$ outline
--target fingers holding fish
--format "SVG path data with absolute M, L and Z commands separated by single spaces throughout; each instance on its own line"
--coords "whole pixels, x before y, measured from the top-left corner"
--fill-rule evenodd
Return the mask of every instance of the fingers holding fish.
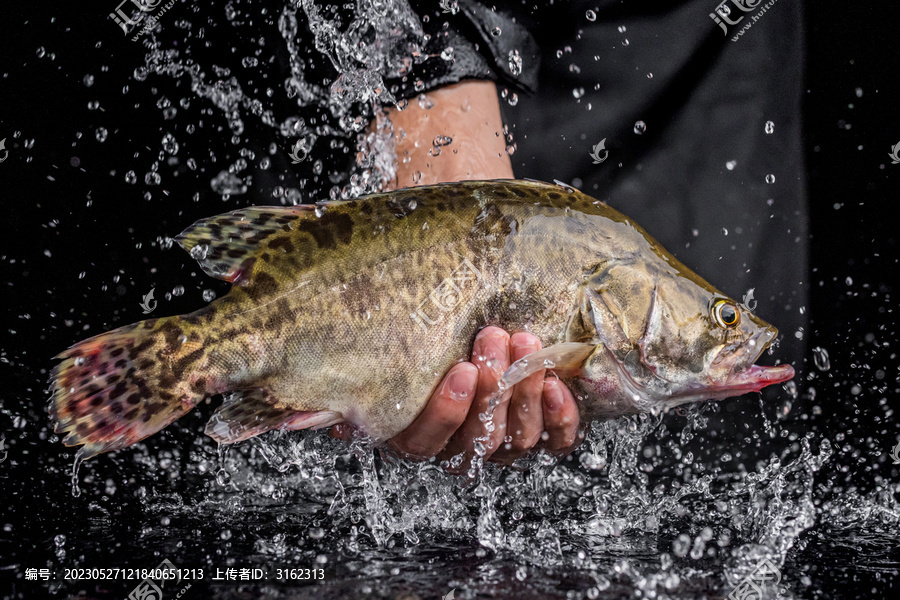
M 471 362 L 462 362 L 451 368 L 429 400 L 423 411 L 409 427 L 388 441 L 388 446 L 403 457 L 415 460 L 423 460 L 433 457 L 443 450 L 450 438 L 464 422 L 474 399 L 479 375 L 478 369 Z
M 480 331 L 476 337 L 473 346 L 472 359 L 479 372 L 477 388 L 472 406 L 462 425 L 452 437 L 440 457 L 453 463 L 452 457 L 463 454 L 463 460 L 455 471 L 466 471 L 474 455 L 477 443 L 485 461 L 502 446 L 507 428 L 507 406 L 513 390 L 506 390 L 498 397 L 498 382 L 510 364 L 509 343 L 510 335 L 500 328 L 491 326 Z M 489 419 L 482 421 L 481 415 L 488 412 L 492 413 Z M 494 403 L 492 412 L 490 405 L 493 399 Z
M 505 464 L 509 464 L 529 451 L 539 442 L 544 426 L 542 403 L 543 383 L 545 371 L 541 370 L 532 374 L 514 386 L 508 409 L 506 436 L 504 443 L 491 457 L 491 461 Z M 528 332 L 519 332 L 510 337 L 510 351 L 511 361 L 515 362 L 541 349 L 542 345 L 538 338 Z
M 555 377 L 547 377 L 543 383 L 543 415 L 546 438 L 542 435 L 542 447 L 553 453 L 566 453 L 584 436 L 579 436 L 580 415 L 575 398 L 565 385 Z

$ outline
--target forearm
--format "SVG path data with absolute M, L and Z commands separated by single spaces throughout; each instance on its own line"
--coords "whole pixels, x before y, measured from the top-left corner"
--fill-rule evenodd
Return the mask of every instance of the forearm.
M 385 111 L 393 126 L 393 135 L 397 158 L 397 171 L 393 180 L 386 182 L 385 190 L 450 181 L 509 178 L 513 177 L 511 162 L 507 152 L 496 87 L 492 81 L 470 80 L 431 91 L 425 94 L 424 108 L 417 99 L 411 99 L 406 109 L 389 108 Z

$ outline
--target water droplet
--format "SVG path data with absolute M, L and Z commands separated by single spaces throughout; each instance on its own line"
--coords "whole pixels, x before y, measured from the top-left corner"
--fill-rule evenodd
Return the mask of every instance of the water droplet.
M 618 27 L 618 32 L 623 33 L 626 31 L 626 27 L 623 25 Z
M 766 183 L 771 184 L 775 182 L 775 176 L 772 174 L 768 174 L 765 178 Z
M 71 493 L 73 497 L 78 497 L 81 495 L 81 491 L 78 485 L 78 472 L 83 461 L 83 458 L 78 454 L 76 454 L 75 459 L 73 465 L 71 476 Z
M 106 128 L 102 127 L 98 127 L 95 131 L 95 136 L 98 142 L 105 142 L 108 136 L 108 132 Z
M 93 85 L 94 81 L 94 76 L 89 74 L 88 74 L 83 77 L 83 82 L 86 87 L 90 87 Z
M 863 89 L 859 87 L 855 88 L 855 95 L 859 98 L 861 98 L 863 95 Z
M 175 296 L 179 296 L 183 295 L 184 291 L 184 286 L 179 285 L 174 287 L 172 293 Z
M 729 232 L 728 232 L 727 228 L 723 227 L 722 230 L 721 229 L 723 235 L 727 236 Z
M 734 169 L 738 161 L 732 160 L 726 162 L 726 167 L 729 171 Z
M 203 300 L 207 302 L 211 302 L 215 299 L 217 295 L 215 291 L 211 289 L 205 289 L 202 293 Z
M 849 275 L 845 280 L 845 284 L 849 286 L 853 284 L 853 281 L 851 277 Z
M 509 50 L 508 56 L 509 70 L 513 76 L 517 76 L 521 74 L 522 70 L 522 58 L 518 50 Z
M 223 170 L 211 180 L 211 188 L 217 193 L 221 195 L 238 195 L 246 193 L 247 187 L 243 180 L 236 175 L 231 173 L 226 170 Z
M 622 45 L 624 46 L 628 46 L 630 43 L 628 39 L 626 37 L 624 40 L 623 38 Z
M 643 134 L 646 130 L 646 124 L 642 121 L 637 121 L 634 125 L 634 133 L 639 135 Z
M 124 176 L 126 183 L 133 184 L 135 184 L 137 180 L 137 176 L 133 170 L 129 170 Z
M 228 485 L 231 480 L 231 476 L 229 472 L 224 468 L 220 468 L 216 474 L 216 480 L 219 485 L 224 487 Z
M 164 150 L 168 153 L 172 155 L 176 155 L 179 150 L 179 144 L 171 133 L 166 133 L 162 140 L 162 146 Z
M 654 78 L 653 77 L 652 71 L 647 73 L 647 78 L 650 79 Z
M 783 389 L 789 394 L 792 399 L 796 399 L 798 395 L 797 387 L 796 383 L 792 380 L 790 380 L 783 384 Z
M 586 16 L 587 20 L 592 22 L 596 21 L 597 16 L 595 12 L 592 10 L 587 10 L 586 12 Z
M 46 55 L 46 51 L 44 47 L 40 47 L 36 50 L 36 54 L 38 58 L 42 58 Z
M 454 54 L 454 47 L 446 47 L 441 53 L 441 58 L 446 61 L 450 61 L 453 60 Z
M 830 359 L 827 350 L 821 347 L 813 347 L 814 361 L 818 370 L 825 372 L 830 370 Z
M 502 32 L 500 27 L 495 27 L 491 29 L 491 34 L 496 37 L 500 36 Z
M 766 134 L 772 134 L 774 131 L 774 124 L 772 121 L 768 121 L 765 123 L 765 127 L 764 129 Z

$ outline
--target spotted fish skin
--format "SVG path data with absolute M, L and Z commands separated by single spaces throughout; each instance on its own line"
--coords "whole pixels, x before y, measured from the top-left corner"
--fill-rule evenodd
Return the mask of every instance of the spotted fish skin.
M 573 341 L 596 341 L 596 326 L 576 319 L 583 305 L 586 278 L 624 263 L 684 281 L 695 297 L 717 295 L 717 290 L 683 266 L 635 224 L 610 207 L 571 188 L 529 181 L 504 180 L 464 182 L 412 188 L 350 200 L 292 207 L 250 207 L 200 221 L 175 238 L 209 275 L 233 282 L 230 292 L 194 314 L 141 322 L 79 343 L 59 356 L 51 410 L 69 445 L 82 445 L 82 457 L 125 447 L 161 429 L 211 394 L 226 393 L 226 401 L 210 421 L 206 432 L 221 443 L 233 443 L 274 428 L 300 429 L 349 422 L 380 441 L 399 433 L 415 419 L 445 372 L 456 362 L 467 359 L 475 333 L 486 325 L 534 332 L 546 346 Z M 649 317 L 625 307 L 620 315 L 632 344 Z M 115 360 L 117 351 L 128 356 L 126 364 Z M 648 295 L 635 287 L 620 292 Z

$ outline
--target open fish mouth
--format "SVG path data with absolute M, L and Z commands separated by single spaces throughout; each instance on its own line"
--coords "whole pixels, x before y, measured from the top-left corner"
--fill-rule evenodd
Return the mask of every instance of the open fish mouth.
M 731 375 L 721 389 L 739 393 L 757 392 L 767 386 L 788 381 L 793 378 L 795 373 L 793 367 L 789 365 L 763 366 L 754 364 L 742 371 Z
M 716 389 L 729 392 L 735 395 L 751 392 L 757 392 L 767 386 L 788 381 L 794 377 L 795 372 L 792 366 L 788 365 L 766 366 L 754 364 L 777 336 L 778 332 L 774 327 L 769 327 L 760 331 L 744 344 L 741 349 L 724 360 L 734 365 L 739 365 L 743 363 L 746 367 L 736 366 L 725 379 L 722 383 L 715 385 Z

